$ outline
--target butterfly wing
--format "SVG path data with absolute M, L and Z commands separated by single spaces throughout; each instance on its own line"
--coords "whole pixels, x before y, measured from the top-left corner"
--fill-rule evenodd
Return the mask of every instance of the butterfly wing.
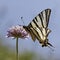
M 46 9 L 40 13 L 33 19 L 31 23 L 29 23 L 28 28 L 28 29 L 34 33 L 32 33 L 37 40 L 38 38 L 38 40 L 40 43 L 43 42 L 45 33 L 47 36 L 46 35 L 46 39 L 47 37 L 50 32 L 50 30 L 48 28 L 49 20 L 51 12 L 51 9 Z M 35 40 L 34 39 L 34 41 L 35 41 Z

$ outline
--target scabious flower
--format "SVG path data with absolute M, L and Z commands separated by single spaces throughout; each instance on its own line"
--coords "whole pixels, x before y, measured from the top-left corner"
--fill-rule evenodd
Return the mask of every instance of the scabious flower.
M 24 26 L 18 25 L 16 26 L 14 26 L 8 29 L 10 30 L 6 31 L 8 32 L 7 35 L 7 37 L 20 38 L 25 38 L 29 37 L 29 35 L 23 27 Z
M 18 38 L 25 38 L 29 37 L 29 35 L 27 31 L 22 27 L 24 26 L 18 25 L 16 26 L 14 26 L 8 29 L 10 30 L 6 31 L 8 32 L 6 37 L 9 37 L 16 38 L 16 60 L 19 60 L 18 53 Z

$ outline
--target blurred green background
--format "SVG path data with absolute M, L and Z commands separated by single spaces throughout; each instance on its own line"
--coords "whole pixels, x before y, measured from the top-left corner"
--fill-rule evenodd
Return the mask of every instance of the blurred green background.
M 9 49 L 9 45 L 8 47 L 3 45 L 3 41 L 0 37 L 0 60 L 16 60 L 16 54 L 15 50 L 13 50 Z M 22 53 L 19 52 L 19 60 L 44 60 L 44 57 L 36 54 L 37 53 L 29 51 L 25 51 Z

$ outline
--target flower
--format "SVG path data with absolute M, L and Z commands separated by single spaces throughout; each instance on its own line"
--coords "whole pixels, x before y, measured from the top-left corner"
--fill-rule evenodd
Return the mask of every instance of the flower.
M 18 25 L 17 26 L 13 26 L 10 28 L 9 29 L 7 32 L 8 32 L 7 35 L 7 37 L 20 38 L 25 38 L 29 37 L 29 35 L 23 27 L 24 26 Z

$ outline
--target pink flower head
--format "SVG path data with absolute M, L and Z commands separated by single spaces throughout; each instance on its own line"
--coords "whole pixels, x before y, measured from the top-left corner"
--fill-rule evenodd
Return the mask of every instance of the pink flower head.
M 23 26 L 16 25 L 18 26 L 14 26 L 10 28 L 7 32 L 8 32 L 7 34 L 7 38 L 8 37 L 18 38 L 16 37 L 20 38 L 25 38 L 29 37 L 29 35 L 23 27 Z

